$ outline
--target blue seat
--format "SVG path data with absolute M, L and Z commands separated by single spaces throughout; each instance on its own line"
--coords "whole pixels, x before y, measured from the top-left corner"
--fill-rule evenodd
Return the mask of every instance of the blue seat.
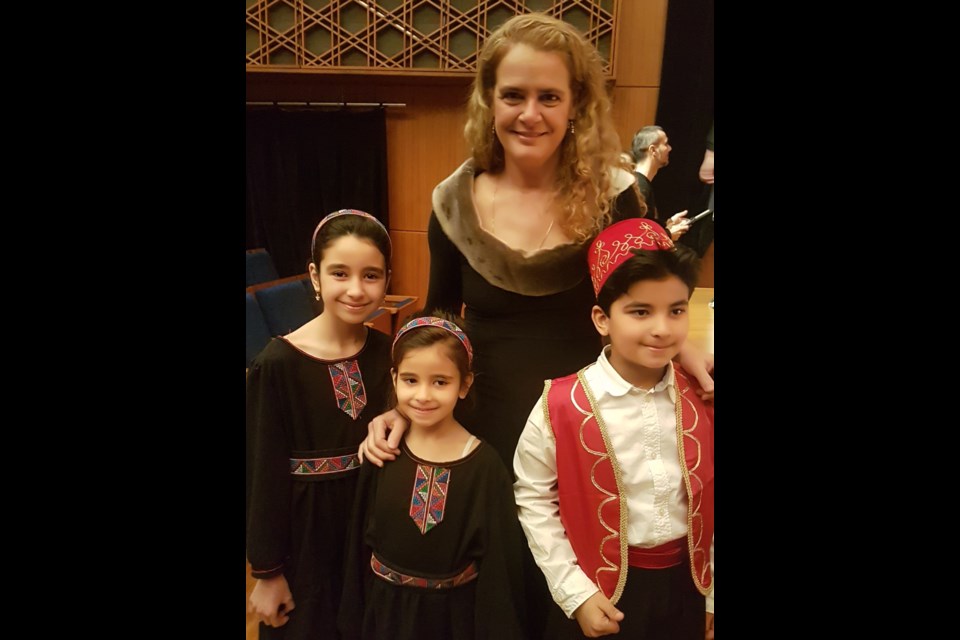
M 365 319 L 364 324 L 369 327 L 382 332 L 389 336 L 392 336 L 391 314 L 386 310 L 382 308 L 378 308 L 369 316 Z
M 284 335 L 298 328 L 315 317 L 312 299 L 303 285 L 302 279 L 308 277 L 304 274 L 300 276 L 282 279 L 271 285 L 255 287 L 253 292 L 266 320 L 267 325 L 272 336 Z
M 246 286 L 250 286 L 278 279 L 279 277 L 277 270 L 270 254 L 264 249 L 254 249 L 246 251 Z
M 253 293 L 246 293 L 246 367 L 249 367 L 251 362 L 270 341 L 271 335 L 265 319 Z

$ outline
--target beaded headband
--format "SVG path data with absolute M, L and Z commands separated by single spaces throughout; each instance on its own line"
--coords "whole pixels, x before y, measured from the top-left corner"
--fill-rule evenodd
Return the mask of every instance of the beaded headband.
M 315 252 L 315 246 L 317 235 L 324 224 L 335 218 L 346 215 L 355 215 L 367 218 L 374 221 L 386 232 L 388 243 L 392 248 L 392 243 L 390 239 L 389 233 L 385 226 L 375 217 L 370 214 L 360 210 L 350 209 L 342 209 L 325 216 L 318 224 L 312 236 L 310 256 L 312 258 Z
M 673 241 L 660 225 L 652 220 L 644 218 L 631 218 L 609 226 L 598 235 L 591 244 L 588 254 L 588 262 L 595 295 L 598 295 L 609 276 L 622 264 L 634 256 L 632 250 L 671 250 L 675 247 Z
M 393 351 L 398 340 L 406 333 L 412 330 L 423 327 L 437 327 L 446 330 L 455 336 L 462 344 L 467 352 L 468 360 L 468 366 L 472 366 L 473 352 L 471 342 L 464 332 L 455 324 L 441 318 L 429 316 L 416 318 L 408 322 L 398 331 L 393 343 L 391 351 Z

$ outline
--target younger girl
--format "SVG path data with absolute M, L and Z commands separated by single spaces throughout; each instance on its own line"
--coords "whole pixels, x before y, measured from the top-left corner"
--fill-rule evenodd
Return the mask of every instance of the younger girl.
M 473 351 L 469 339 L 451 316 L 414 318 L 399 330 L 393 346 L 391 373 L 396 391 L 397 409 L 410 421 L 396 461 L 382 468 L 363 463 L 351 525 L 340 626 L 345 638 L 416 640 L 428 638 L 486 639 L 521 638 L 521 535 L 512 494 L 512 479 L 493 447 L 471 435 L 452 415 L 458 400 L 466 397 L 473 381 L 471 370 Z
M 359 471 L 356 449 L 366 434 L 369 418 L 382 412 L 390 393 L 389 367 L 390 337 L 366 328 L 362 322 L 382 303 L 390 274 L 391 243 L 386 228 L 368 213 L 343 209 L 324 217 L 315 230 L 311 247 L 310 277 L 324 312 L 289 335 L 273 339 L 252 363 L 247 380 L 246 405 L 247 470 L 247 555 L 257 582 L 250 597 L 250 609 L 262 617 L 260 639 L 338 638 L 335 629 L 342 585 L 342 554 Z

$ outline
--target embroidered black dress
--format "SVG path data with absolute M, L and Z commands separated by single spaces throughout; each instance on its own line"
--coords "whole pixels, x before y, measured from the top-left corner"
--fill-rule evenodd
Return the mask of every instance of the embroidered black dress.
M 466 303 L 466 322 L 474 349 L 476 410 L 470 414 L 458 411 L 457 417 L 471 432 L 491 443 L 511 470 L 514 452 L 526 419 L 542 391 L 544 381 L 570 374 L 596 360 L 601 348 L 600 337 L 592 323 L 589 312 L 595 303 L 586 257 L 589 243 L 560 246 L 528 255 L 507 246 L 481 228 L 472 198 L 474 171 L 469 160 L 435 189 L 427 236 L 431 255 L 429 292 L 425 306 L 429 311 L 438 308 L 458 314 L 462 303 Z M 613 222 L 641 216 L 640 203 L 633 188 L 625 184 L 613 203 Z
M 296 604 L 287 624 L 277 629 L 260 624 L 260 639 L 338 638 L 335 626 L 342 587 L 343 551 L 359 473 L 356 451 L 366 433 L 369 420 L 383 412 L 391 385 L 389 374 L 390 337 L 370 329 L 364 347 L 354 357 L 330 362 L 309 356 L 283 339 L 274 338 L 252 363 L 247 379 L 246 418 L 247 555 L 255 578 L 266 578 L 284 573 Z
M 509 640 L 523 637 L 520 617 L 523 606 L 520 548 L 523 539 L 513 497 L 511 476 L 492 447 L 482 441 L 468 456 L 450 463 L 433 463 L 416 458 L 403 443 L 397 460 L 378 468 L 368 463 L 363 464 L 351 526 L 345 586 L 339 623 L 344 638 L 419 640 L 424 638 Z M 475 562 L 477 577 L 446 588 L 437 588 L 434 581 L 461 574 Z M 372 573 L 371 552 L 392 571 L 393 583 Z M 398 574 L 418 578 L 423 586 L 408 586 Z

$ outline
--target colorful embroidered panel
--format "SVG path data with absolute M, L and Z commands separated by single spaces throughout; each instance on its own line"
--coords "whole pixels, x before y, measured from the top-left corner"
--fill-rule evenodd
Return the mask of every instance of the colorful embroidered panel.
M 432 589 L 442 589 L 456 587 L 474 580 L 478 575 L 478 569 L 476 563 L 472 562 L 459 574 L 449 578 L 435 579 L 412 576 L 398 572 L 382 563 L 374 553 L 371 557 L 371 567 L 375 575 L 394 585 L 418 587 Z
M 434 467 L 430 465 L 418 465 L 414 485 L 409 514 L 420 531 L 425 534 L 441 522 L 443 518 L 451 470 L 443 467 Z
M 350 360 L 329 365 L 329 370 L 339 408 L 345 413 L 356 419 L 366 405 L 365 389 L 357 360 Z
M 298 475 L 321 475 L 341 473 L 359 468 L 360 462 L 357 453 L 324 458 L 300 459 L 294 458 L 290 458 L 291 474 Z

